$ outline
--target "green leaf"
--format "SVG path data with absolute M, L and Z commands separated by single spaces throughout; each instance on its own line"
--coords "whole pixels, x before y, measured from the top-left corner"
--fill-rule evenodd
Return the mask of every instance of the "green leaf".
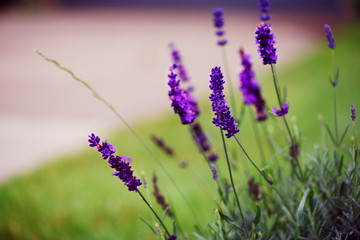
M 157 233 L 154 229 L 149 222 L 148 222 L 143 218 L 140 216 L 139 217 L 142 221 L 143 222 L 147 225 L 154 234 L 158 234 Z
M 334 82 L 338 83 L 339 79 L 339 68 L 338 66 L 334 75 Z
M 165 211 L 162 216 L 161 219 L 161 221 L 164 221 L 164 219 L 168 211 L 168 206 L 165 210 Z
M 196 237 L 197 239 L 202 240 L 208 240 L 206 238 L 197 233 L 193 232 L 192 235 Z
M 348 124 L 340 139 L 339 144 L 340 146 L 349 128 L 349 124 Z
M 332 87 L 333 85 L 333 81 L 331 76 L 329 74 L 329 81 L 331 85 Z
M 259 206 L 257 204 L 256 208 L 257 206 L 257 211 L 254 221 L 254 226 L 256 227 L 258 224 L 260 220 L 261 214 L 261 210 Z
M 297 240 L 298 239 L 299 231 L 300 228 L 302 215 L 304 214 L 304 209 L 307 198 L 312 191 L 311 189 L 307 188 L 305 191 L 303 196 L 296 213 L 296 225 L 295 236 L 295 240 Z
M 338 168 L 338 173 L 341 174 L 343 165 L 344 156 L 342 155 L 340 159 L 339 165 Z
M 219 212 L 222 219 L 226 221 L 228 223 L 234 225 L 239 229 L 241 229 L 241 227 L 232 219 L 224 214 Z
M 325 126 L 325 127 L 328 132 L 328 133 L 330 136 L 334 145 L 337 146 L 334 136 L 333 136 L 329 127 L 326 123 Z

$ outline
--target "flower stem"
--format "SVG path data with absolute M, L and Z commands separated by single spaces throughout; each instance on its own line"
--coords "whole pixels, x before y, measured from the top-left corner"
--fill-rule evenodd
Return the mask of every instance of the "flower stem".
M 235 197 L 238 207 L 243 223 L 245 231 L 245 233 L 247 237 L 249 236 L 248 233 L 246 225 L 246 223 L 241 207 L 234 184 L 230 163 L 227 150 L 225 141 L 223 131 L 224 130 L 220 129 L 221 137 L 222 137 L 223 145 L 226 157 L 228 168 L 230 179 L 234 193 Z
M 278 86 L 277 79 L 275 71 L 275 68 L 272 63 L 271 66 L 271 67 L 273 78 L 275 89 L 276 92 L 279 105 L 280 110 L 281 109 L 283 104 L 282 103 L 280 96 L 280 91 Z M 290 138 L 292 143 L 294 144 L 294 140 L 292 136 L 291 132 L 286 119 L 285 115 L 283 116 L 282 116 L 285 125 Z
M 271 185 L 272 185 L 272 181 L 267 177 L 264 174 L 257 166 L 252 160 L 244 148 L 241 143 L 235 135 L 234 136 L 234 137 L 240 147 L 248 159 L 251 163 L 264 178 L 266 181 L 267 182 Z
M 138 190 L 139 195 L 140 195 L 143 200 L 147 205 L 153 213 L 160 223 L 161 224 L 165 231 L 168 236 L 169 238 L 170 236 L 170 235 L 167 229 L 160 218 L 159 217 L 156 213 L 152 207 L 144 197 L 140 191 Z
M 278 101 L 280 109 L 282 108 L 282 102 L 280 96 L 280 92 L 277 80 L 277 78 L 274 65 L 272 64 L 271 63 L 271 68 L 273 77 L 274 85 L 277 96 Z M 295 147 L 296 147 L 297 144 L 291 133 L 289 126 L 287 122 L 286 117 L 284 114 L 282 117 L 288 133 L 290 138 L 290 148 Z M 300 162 L 298 160 L 298 156 L 296 155 L 294 156 L 293 156 L 296 163 L 299 169 L 300 175 L 302 179 L 302 181 L 306 181 L 305 180 Z

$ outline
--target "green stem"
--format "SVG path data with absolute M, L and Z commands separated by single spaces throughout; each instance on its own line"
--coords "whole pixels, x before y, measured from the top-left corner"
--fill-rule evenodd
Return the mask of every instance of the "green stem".
M 283 104 L 282 103 L 280 96 L 280 91 L 278 86 L 276 74 L 275 69 L 275 68 L 272 63 L 271 66 L 271 67 L 273 78 L 274 84 L 276 92 L 279 105 L 280 109 L 281 109 Z M 285 125 L 288 133 L 291 140 L 291 143 L 294 144 L 294 140 L 292 136 L 291 132 L 286 119 L 285 115 L 281 118 L 283 118 L 284 122 Z
M 146 143 L 143 139 L 130 125 L 116 110 L 115 107 L 110 104 L 102 97 L 85 81 L 80 79 L 69 69 L 59 64 L 56 60 L 48 58 L 45 56 L 40 52 L 36 50 L 35 52 L 47 61 L 54 63 L 58 68 L 67 72 L 71 75 L 73 79 L 81 83 L 92 92 L 95 97 L 99 100 L 115 114 L 121 121 L 141 143 L 152 156 L 160 166 L 174 185 L 181 196 L 188 206 L 195 219 L 200 223 L 200 222 L 196 215 L 194 210 L 191 205 L 170 174 L 155 154 Z
M 240 142 L 236 136 L 234 134 L 234 137 L 240 147 L 248 159 L 251 163 L 264 178 L 266 181 L 267 182 L 271 185 L 272 185 L 272 181 L 267 177 L 264 174 L 257 166 L 252 160 Z
M 226 49 L 225 51 L 225 46 L 223 46 L 221 47 L 222 51 L 222 55 L 224 63 L 225 70 L 227 77 L 230 80 L 226 82 L 230 83 L 229 84 L 229 91 L 231 102 L 232 109 L 234 116 L 237 116 L 237 111 L 235 99 L 235 95 L 231 77 L 229 67 L 227 60 Z
M 339 146 L 338 131 L 337 117 L 336 98 L 336 86 L 334 86 L 333 96 L 334 98 L 334 118 L 335 132 L 336 146 L 337 150 L 339 148 L 338 144 Z
M 278 101 L 280 109 L 282 108 L 282 102 L 280 96 L 280 91 L 278 85 L 275 69 L 274 65 L 272 64 L 271 63 L 271 67 L 273 78 L 275 89 L 277 96 Z M 296 142 L 292 135 L 288 124 L 285 115 L 282 116 L 282 117 L 288 133 L 290 138 L 290 145 L 291 147 L 295 147 L 297 143 Z M 295 158 L 296 163 L 299 169 L 300 175 L 302 179 L 303 183 L 305 180 L 300 162 L 298 160 L 298 156 L 294 156 Z
M 169 238 L 170 236 L 170 235 L 167 229 L 161 220 L 152 207 L 144 197 L 138 189 L 139 196 L 140 195 L 143 200 L 147 205 L 158 220 L 164 229 L 166 233 L 168 236 Z
M 230 179 L 234 193 L 235 197 L 239 210 L 243 223 L 245 231 L 245 233 L 247 237 L 249 236 L 248 233 L 246 225 L 246 223 L 241 207 L 238 196 L 237 195 L 236 188 L 235 188 L 233 179 L 232 174 L 230 163 L 227 150 L 225 141 L 223 131 L 224 130 L 220 129 L 221 137 L 222 137 L 223 145 L 226 157 L 228 168 Z

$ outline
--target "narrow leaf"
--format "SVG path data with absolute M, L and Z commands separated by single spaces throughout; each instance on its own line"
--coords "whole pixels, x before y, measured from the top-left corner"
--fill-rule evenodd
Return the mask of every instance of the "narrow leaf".
M 261 214 L 261 210 L 259 206 L 257 204 L 257 211 L 254 221 L 254 226 L 256 227 L 258 224 L 260 220 Z
M 312 190 L 308 188 L 304 193 L 304 194 L 297 210 L 296 215 L 296 221 L 297 219 L 295 234 L 295 240 L 297 240 L 298 239 L 299 231 L 300 228 L 302 215 L 304 214 L 304 209 L 307 198 L 309 194 Z
M 339 79 L 339 67 L 337 67 L 334 77 L 334 82 L 337 83 L 338 83 Z
M 150 224 L 150 223 L 145 220 L 145 219 L 140 216 L 139 217 L 142 221 L 143 222 L 147 225 L 154 234 L 158 234 L 157 233 L 154 229 Z
M 219 212 L 222 219 L 229 223 L 230 224 L 234 225 L 239 229 L 241 229 L 241 227 L 232 219 L 224 214 Z
M 202 240 L 208 240 L 206 238 L 197 233 L 193 232 L 192 235 L 196 237 L 197 239 Z
M 168 211 L 168 208 L 166 208 L 164 213 L 163 214 L 161 218 L 161 221 L 164 221 L 164 219 Z
M 349 128 L 349 124 L 348 124 L 340 139 L 339 144 L 340 146 Z
M 334 136 L 333 136 L 329 127 L 326 123 L 325 126 L 325 127 L 328 132 L 328 133 L 330 136 L 334 145 L 337 146 Z

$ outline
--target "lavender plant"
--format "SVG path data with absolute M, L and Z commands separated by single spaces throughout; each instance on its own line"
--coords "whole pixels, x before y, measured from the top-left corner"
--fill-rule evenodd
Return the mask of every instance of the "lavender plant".
M 278 60 L 278 53 L 275 47 L 275 35 L 272 31 L 273 27 L 269 24 L 261 22 L 257 27 L 255 34 L 255 40 L 263 65 L 270 65 L 278 106 L 274 106 L 270 115 L 261 92 L 259 81 L 255 79 L 255 74 L 251 67 L 250 56 L 241 49 L 240 53 L 243 69 L 240 74 L 240 85 L 238 94 L 243 96 L 243 105 L 254 105 L 257 124 L 267 124 L 271 121 L 277 124 L 280 118 L 285 124 L 278 127 L 285 133 L 286 146 L 281 146 L 281 140 L 272 138 L 267 132 L 267 140 L 256 137 L 259 149 L 265 140 L 271 143 L 273 154 L 267 154 L 261 150 L 264 165 L 268 163 L 268 169 L 258 167 L 257 159 L 251 158 L 252 153 L 246 150 L 240 141 L 240 128 L 225 99 L 224 86 L 227 82 L 219 66 L 212 68 L 210 78 L 210 98 L 213 114 L 212 123 L 219 129 L 223 150 L 222 154 L 215 151 L 201 126 L 199 118 L 200 110 L 191 92 L 183 87 L 182 83 L 187 81 L 188 77 L 177 49 L 171 44 L 172 65 L 169 70 L 168 79 L 169 90 L 168 94 L 174 113 L 179 115 L 181 124 L 189 126 L 190 135 L 199 151 L 204 157 L 218 194 L 209 222 L 198 224 L 190 235 L 198 240 L 211 239 L 216 240 L 237 239 L 360 239 L 360 173 L 357 161 L 359 149 L 356 131 L 356 119 L 355 106 L 351 104 L 348 120 L 354 125 L 350 148 L 346 144 L 348 125 L 340 135 L 337 120 L 336 93 L 339 77 L 339 70 L 335 68 L 334 53 L 335 43 L 334 36 L 329 26 L 325 25 L 326 37 L 332 56 L 332 74 L 330 80 L 334 90 L 334 131 L 330 129 L 326 122 L 327 138 L 332 139 L 333 147 L 323 143 L 314 147 L 314 152 L 310 154 L 302 150 L 300 144 L 301 139 L 294 125 L 290 125 L 286 118 L 289 114 L 289 101 L 283 98 L 274 66 Z M 139 194 L 156 218 L 155 231 L 147 221 L 143 220 L 157 236 L 163 237 L 163 230 L 167 239 L 192 239 L 188 233 L 182 230 L 176 218 L 176 211 L 169 210 L 167 202 L 157 186 L 157 176 L 153 177 L 154 196 L 165 212 L 161 219 L 151 205 L 149 194 L 147 199 L 140 193 L 143 187 L 147 190 L 148 184 L 135 177 L 130 165 L 132 159 L 124 155 L 115 155 L 116 148 L 106 141 L 100 143 L 100 138 L 94 134 L 89 134 L 89 147 L 94 147 L 115 171 L 113 175 L 118 177 L 130 191 Z M 224 11 L 217 7 L 213 12 L 218 44 L 223 48 L 227 41 L 224 37 Z M 246 168 L 242 180 L 239 184 L 240 169 L 233 166 L 238 164 L 245 168 L 239 155 L 231 154 L 239 148 L 258 173 L 253 175 L 252 170 Z M 77 80 L 81 82 L 87 87 L 107 106 L 122 119 L 115 109 L 102 98 L 85 82 L 77 78 L 72 72 L 39 53 L 45 59 L 54 63 L 60 68 L 67 71 Z M 260 0 L 260 19 L 265 22 L 270 19 L 269 9 L 270 1 Z M 153 136 L 154 142 L 172 157 L 175 151 L 166 145 L 163 140 Z M 170 234 L 163 221 L 167 214 L 173 222 L 174 234 Z M 225 157 L 228 176 L 221 174 L 221 162 L 225 162 L 222 156 Z M 153 155 L 172 181 L 174 180 L 154 153 Z M 279 159 L 277 164 L 272 164 L 274 160 L 273 155 L 277 155 Z M 229 139 L 235 139 L 237 145 L 228 144 Z M 152 152 L 145 142 L 132 130 L 148 149 Z M 186 201 L 194 215 L 195 211 L 190 204 Z M 287 166 L 291 167 L 292 172 L 286 171 Z

